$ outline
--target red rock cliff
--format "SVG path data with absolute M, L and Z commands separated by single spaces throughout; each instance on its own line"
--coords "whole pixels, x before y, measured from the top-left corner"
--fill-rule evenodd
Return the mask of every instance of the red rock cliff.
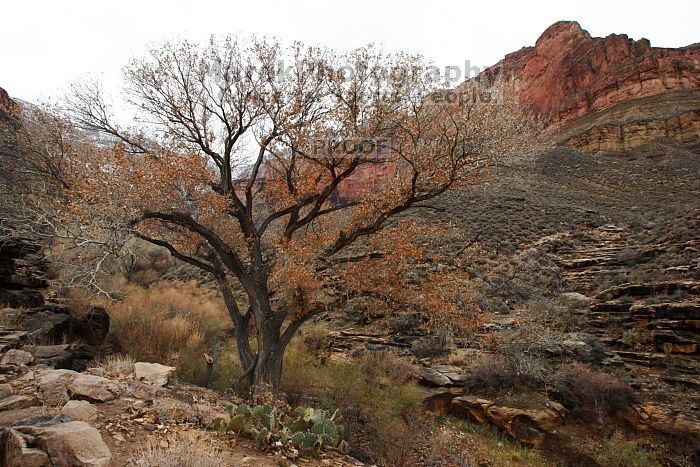
M 628 99 L 654 95 L 675 90 L 697 90 L 700 86 L 700 43 L 676 49 L 652 47 L 647 39 L 633 40 L 624 35 L 612 34 L 604 38 L 593 37 L 576 22 L 562 21 L 554 24 L 544 31 L 533 47 L 527 47 L 508 55 L 497 64 L 485 70 L 479 78 L 491 81 L 498 77 L 515 87 L 521 99 L 554 127 L 560 127 L 590 113 L 604 110 Z
M 18 105 L 10 98 L 8 94 L 4 89 L 0 87 L 0 112 L 11 113 L 15 113 L 18 109 Z

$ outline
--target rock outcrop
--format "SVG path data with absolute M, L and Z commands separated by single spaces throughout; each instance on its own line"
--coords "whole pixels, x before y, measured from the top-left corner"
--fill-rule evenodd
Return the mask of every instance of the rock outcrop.
M 547 433 L 555 429 L 562 421 L 566 411 L 563 406 L 555 402 L 548 402 L 546 407 L 542 409 L 522 409 L 498 405 L 491 401 L 471 396 L 461 396 L 453 399 L 451 405 L 451 414 L 478 424 L 489 423 L 501 429 L 513 438 L 524 444 L 534 446 L 541 445 L 544 441 Z
M 653 47 L 647 39 L 634 40 L 623 34 L 612 34 L 604 38 L 593 37 L 576 22 L 562 21 L 552 25 L 540 36 L 535 45 L 507 55 L 503 60 L 482 72 L 478 78 L 486 83 L 500 80 L 543 120 L 553 135 L 556 142 L 589 152 L 626 150 L 659 138 L 669 138 L 697 150 L 700 140 L 700 43 L 676 49 Z
M 18 112 L 19 108 L 18 104 L 11 99 L 6 90 L 0 87 L 0 113 L 4 112 L 5 113 L 13 113 Z
M 111 458 L 110 450 L 104 442 L 98 430 L 84 422 L 65 419 L 59 416 L 54 418 L 42 417 L 32 420 L 28 420 L 15 426 L 3 430 L 0 442 L 3 448 L 3 465 L 10 466 L 42 466 L 49 465 L 82 466 L 102 466 L 107 465 Z

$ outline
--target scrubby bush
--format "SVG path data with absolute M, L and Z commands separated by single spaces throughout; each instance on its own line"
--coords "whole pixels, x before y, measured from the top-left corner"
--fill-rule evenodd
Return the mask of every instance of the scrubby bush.
M 596 452 L 594 456 L 597 462 L 603 466 L 628 467 L 648 467 L 660 465 L 653 455 L 640 447 L 633 441 L 627 441 L 622 433 L 616 431 L 609 439 L 605 440 L 602 447 Z
M 133 372 L 134 360 L 131 356 L 122 354 L 113 354 L 104 357 L 96 361 L 93 367 L 103 370 L 106 373 L 116 373 L 127 374 Z
M 465 384 L 468 390 L 483 395 L 496 395 L 502 391 L 516 387 L 540 388 L 544 383 L 546 370 L 540 361 L 522 354 L 516 359 L 499 355 L 486 358 L 473 367 L 467 377 Z
M 552 380 L 553 396 L 576 416 L 602 424 L 618 411 L 624 410 L 639 401 L 629 385 L 612 375 L 594 370 L 584 364 L 574 364 L 561 367 Z
M 167 448 L 150 446 L 139 451 L 131 460 L 131 464 L 140 467 L 158 467 L 167 466 L 190 467 L 221 467 L 227 465 L 222 456 L 221 450 L 202 441 L 197 441 L 189 437 L 183 436 L 183 439 L 171 442 Z
M 352 449 L 351 453 L 362 460 L 375 462 L 380 458 L 389 465 L 401 465 L 401 456 L 406 453 L 406 446 L 414 445 L 417 430 L 411 429 L 411 423 L 419 412 L 422 398 L 419 390 L 411 378 L 411 371 L 401 359 L 387 352 L 369 352 L 347 361 L 319 364 L 316 358 L 303 351 L 298 343 L 293 342 L 285 357 L 285 363 L 282 379 L 282 388 L 292 405 L 319 405 L 328 409 L 338 409 L 342 415 L 345 428 L 345 435 Z
M 329 330 L 327 324 L 321 321 L 317 322 L 307 323 L 304 327 L 301 333 L 302 340 L 304 347 L 308 352 L 316 354 L 328 350 L 330 345 Z
M 194 284 L 158 283 L 147 289 L 130 286 L 126 299 L 112 305 L 109 310 L 111 323 L 110 330 L 110 339 L 117 349 L 137 360 L 157 362 L 176 366 L 178 376 L 185 381 L 201 384 L 206 365 L 203 356 L 204 352 L 210 352 L 214 343 L 230 325 L 223 302 L 208 289 L 197 288 Z

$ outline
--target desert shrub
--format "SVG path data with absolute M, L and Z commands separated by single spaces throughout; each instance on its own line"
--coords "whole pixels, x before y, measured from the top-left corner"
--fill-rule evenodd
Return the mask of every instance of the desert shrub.
M 575 415 L 588 420 L 595 420 L 601 425 L 616 412 L 626 409 L 631 405 L 637 402 L 637 398 L 629 385 L 612 375 L 594 370 L 583 364 L 574 364 L 561 367 L 552 379 L 553 396 Z
M 448 352 L 450 343 L 450 334 L 445 330 L 439 330 L 436 334 L 415 340 L 411 346 L 411 350 L 414 355 L 419 358 L 424 358 L 442 355 Z
M 399 358 L 387 352 L 369 352 L 347 361 L 337 362 L 332 361 L 322 365 L 314 357 L 303 351 L 301 344 L 293 342 L 286 354 L 281 386 L 291 405 L 320 405 L 329 409 L 339 409 L 343 417 L 346 438 L 352 448 L 351 453 L 367 461 L 375 461 L 380 458 L 389 465 L 401 465 L 401 457 L 405 447 L 413 444 L 418 431 L 411 428 L 412 419 L 419 413 L 422 398 L 419 389 L 411 379 L 411 373 L 404 362 Z
M 545 379 L 546 370 L 542 363 L 526 355 L 521 354 L 516 358 L 511 358 L 501 355 L 494 356 L 484 359 L 472 368 L 464 384 L 468 390 L 484 395 L 496 395 L 502 391 L 516 387 L 523 387 L 538 388 L 542 386 Z
M 156 467 L 167 466 L 190 467 L 218 467 L 227 465 L 222 455 L 221 450 L 202 441 L 196 441 L 189 437 L 183 437 L 183 439 L 171 442 L 167 448 L 149 446 L 139 451 L 131 460 L 131 464 L 140 467 Z
M 525 447 L 492 425 L 488 424 L 481 425 L 450 417 L 437 417 L 428 442 L 427 460 L 423 465 L 439 466 L 468 465 L 511 467 L 540 467 L 552 465 L 551 462 L 547 462 L 540 452 Z
M 175 265 L 175 260 L 164 248 L 154 248 L 150 245 L 140 244 L 138 249 L 139 253 L 124 260 L 122 267 L 126 276 L 129 281 L 142 287 L 147 287 L 154 283 Z
M 237 354 L 235 344 L 231 343 L 226 345 L 215 354 L 213 370 L 207 382 L 207 367 L 203 354 L 205 350 L 198 346 L 189 347 L 183 350 L 178 357 L 176 374 L 180 380 L 199 385 L 207 383 L 207 387 L 222 392 L 230 390 L 241 396 L 248 394 L 248 388 L 245 382 L 239 381 L 243 373 Z
M 118 373 L 127 374 L 133 372 L 134 360 L 130 355 L 118 354 L 111 354 L 113 355 L 108 355 L 96 361 L 93 367 L 101 369 L 106 373 Z
M 230 324 L 223 302 L 207 289 L 198 288 L 193 284 L 159 283 L 146 289 L 131 286 L 127 291 L 127 298 L 111 306 L 109 312 L 111 321 L 110 338 L 118 349 L 136 360 L 158 362 L 176 366 L 178 375 L 185 381 L 201 384 L 201 376 L 205 370 L 204 351 L 211 352 L 211 347 Z
M 610 438 L 604 441 L 603 445 L 594 455 L 597 462 L 603 466 L 628 467 L 644 467 L 660 465 L 653 455 L 639 446 L 633 441 L 627 441 L 622 433 L 616 431 Z
M 427 321 L 425 317 L 418 313 L 398 313 L 390 318 L 388 322 L 389 328 L 393 333 L 401 335 L 411 335 L 416 333 Z
M 318 353 L 328 349 L 330 345 L 329 333 L 328 326 L 323 322 L 319 321 L 317 322 L 307 323 L 304 327 L 301 333 L 303 345 L 306 350 L 311 353 Z

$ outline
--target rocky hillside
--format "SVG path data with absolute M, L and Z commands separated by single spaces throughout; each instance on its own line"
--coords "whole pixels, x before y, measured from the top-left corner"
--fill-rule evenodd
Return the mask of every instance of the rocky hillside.
M 658 138 L 670 138 L 696 149 L 700 133 L 700 43 L 676 49 L 652 47 L 648 39 L 634 40 L 623 34 L 612 34 L 604 38 L 593 37 L 576 22 L 562 21 L 551 25 L 540 37 L 534 45 L 509 54 L 502 60 L 482 73 L 479 78 L 490 82 L 500 78 L 508 85 L 513 86 L 521 99 L 543 118 L 555 142 L 588 152 L 628 150 Z

